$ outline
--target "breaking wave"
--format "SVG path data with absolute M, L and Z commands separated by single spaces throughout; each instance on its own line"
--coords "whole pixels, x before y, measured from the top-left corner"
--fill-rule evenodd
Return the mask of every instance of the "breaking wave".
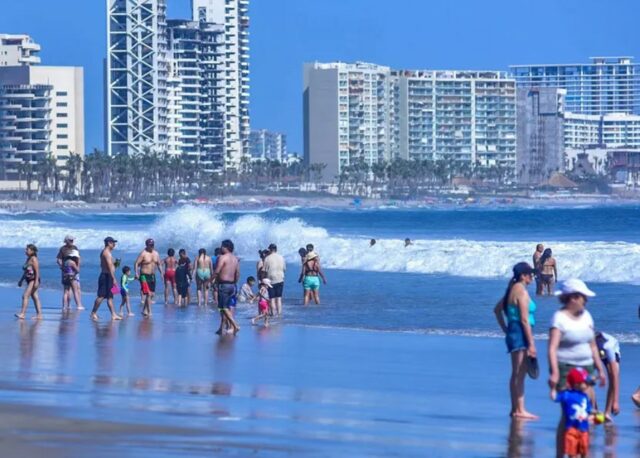
M 415 240 L 413 245 L 405 248 L 402 239 L 378 239 L 375 246 L 369 247 L 368 237 L 336 236 L 321 227 L 310 226 L 299 218 L 267 219 L 259 214 L 246 214 L 233 221 L 225 221 L 221 214 L 207 209 L 189 206 L 161 215 L 155 222 L 137 228 L 103 220 L 98 223 L 101 227 L 73 229 L 60 223 L 43 220 L 26 220 L 4 221 L 0 228 L 0 248 L 21 248 L 27 243 L 35 243 L 41 248 L 57 248 L 67 233 L 74 233 L 81 249 L 100 249 L 104 236 L 111 235 L 120 240 L 119 249 L 127 251 L 138 251 L 147 237 L 156 238 L 158 248 L 164 251 L 167 247 L 186 248 L 192 253 L 200 247 L 211 249 L 227 237 L 234 241 L 238 255 L 247 261 L 257 259 L 257 251 L 274 242 L 289 262 L 297 262 L 297 249 L 307 243 L 314 243 L 326 268 L 425 274 L 436 274 L 482 278 L 502 278 L 509 275 L 512 264 L 524 260 L 529 261 L 536 241 L 480 241 L 461 239 Z M 634 283 L 639 280 L 635 270 L 640 263 L 640 243 L 612 242 L 550 241 L 558 261 L 558 268 L 562 278 L 577 276 L 588 281 Z

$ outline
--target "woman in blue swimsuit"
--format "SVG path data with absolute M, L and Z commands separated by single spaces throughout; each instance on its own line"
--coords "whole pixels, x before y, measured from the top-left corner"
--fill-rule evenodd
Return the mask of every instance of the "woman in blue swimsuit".
M 498 323 L 505 334 L 508 352 L 511 354 L 512 370 L 510 381 L 511 411 L 510 415 L 515 418 L 526 419 L 537 419 L 538 417 L 530 413 L 525 409 L 524 392 L 524 382 L 527 372 L 529 358 L 536 358 L 536 351 L 533 333 L 533 328 L 535 324 L 535 317 L 536 305 L 527 292 L 527 287 L 534 281 L 534 269 L 528 264 L 524 262 L 516 264 L 513 268 L 513 276 L 503 297 L 495 306 L 494 311 Z

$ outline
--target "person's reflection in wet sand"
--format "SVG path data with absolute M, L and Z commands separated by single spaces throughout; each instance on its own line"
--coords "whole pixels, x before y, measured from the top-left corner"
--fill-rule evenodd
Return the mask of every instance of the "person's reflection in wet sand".
M 137 337 L 141 340 L 150 340 L 153 335 L 153 320 L 143 320 L 138 322 Z
M 234 348 L 235 336 L 231 334 L 222 334 L 216 341 L 215 347 L 215 351 L 216 357 L 225 360 L 231 360 L 233 356 L 234 352 Z
M 605 423 L 604 426 L 605 441 L 604 458 L 616 458 L 617 456 L 616 450 L 618 433 L 616 425 L 613 423 Z
M 31 375 L 31 370 L 35 348 L 37 341 L 37 330 L 42 321 L 39 320 L 29 323 L 23 320 L 19 321 L 20 329 L 19 333 L 20 337 L 20 379 L 29 379 Z
M 69 360 L 70 352 L 73 350 L 69 348 L 71 342 L 75 341 L 76 316 L 75 313 L 68 309 L 62 311 L 58 329 L 58 333 L 57 346 L 58 354 L 57 358 L 60 369 L 60 381 L 66 381 L 66 377 L 62 375 L 66 370 L 67 364 Z
M 95 375 L 95 384 L 100 385 L 109 385 L 111 382 L 111 374 L 113 370 L 114 356 L 114 344 L 113 337 L 115 333 L 114 321 L 102 322 L 94 322 L 93 323 L 95 331 L 96 368 Z
M 508 440 L 507 457 L 510 458 L 523 458 L 534 457 L 533 452 L 534 444 L 532 440 L 526 433 L 524 427 L 527 422 L 516 418 L 512 418 L 510 424 L 510 428 Z

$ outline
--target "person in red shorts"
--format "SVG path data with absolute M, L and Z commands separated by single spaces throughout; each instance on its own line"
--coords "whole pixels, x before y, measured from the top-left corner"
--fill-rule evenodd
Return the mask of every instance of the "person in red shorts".
M 568 390 L 557 392 L 555 388 L 551 388 L 551 398 L 556 402 L 561 403 L 565 424 L 564 441 L 564 453 L 571 458 L 586 458 L 589 453 L 589 422 L 593 421 L 592 406 L 588 394 L 590 380 L 589 375 L 585 369 L 581 368 L 572 368 L 567 375 L 567 382 Z

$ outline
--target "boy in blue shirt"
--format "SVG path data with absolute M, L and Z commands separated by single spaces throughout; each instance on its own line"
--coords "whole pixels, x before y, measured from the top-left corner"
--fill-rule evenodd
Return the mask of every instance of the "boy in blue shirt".
M 572 368 L 567 375 L 567 384 L 569 389 L 562 391 L 558 393 L 555 388 L 551 390 L 551 398 L 562 405 L 563 416 L 565 420 L 564 445 L 564 451 L 570 458 L 587 457 L 589 453 L 589 421 L 593 420 L 591 403 L 587 394 L 589 377 L 587 371 L 581 368 Z

